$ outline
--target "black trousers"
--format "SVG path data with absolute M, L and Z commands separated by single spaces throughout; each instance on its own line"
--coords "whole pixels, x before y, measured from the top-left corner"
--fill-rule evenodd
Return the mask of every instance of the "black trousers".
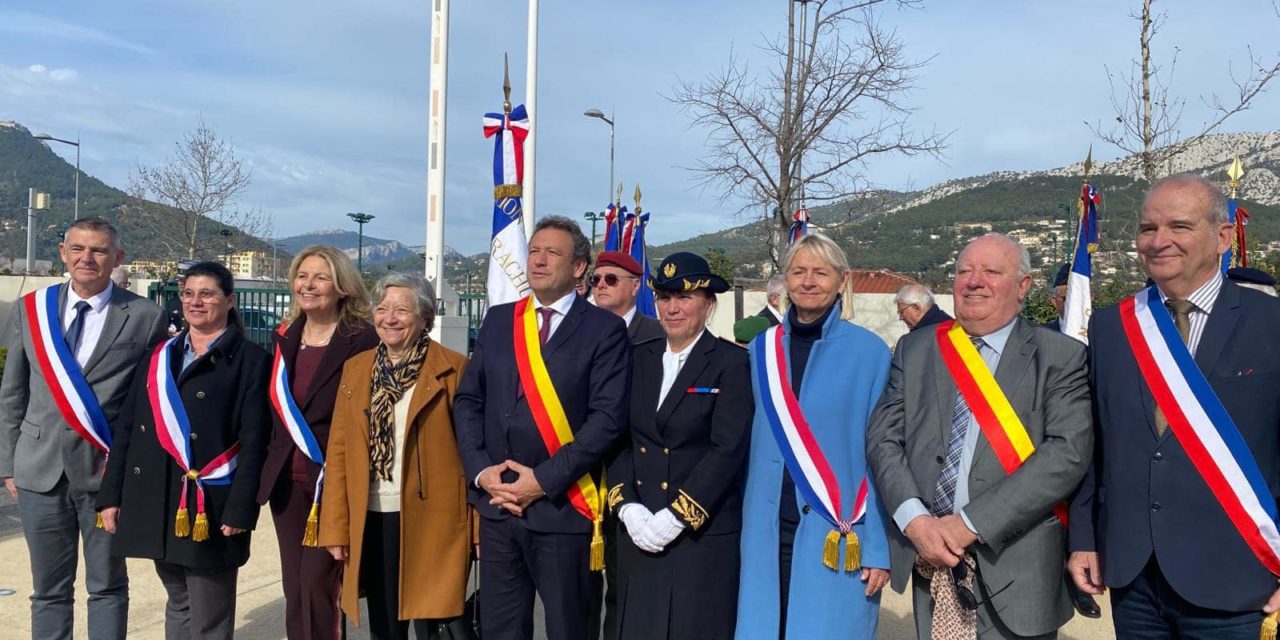
M 496 520 L 484 518 L 480 523 L 480 581 L 481 627 L 485 640 L 532 640 L 535 591 L 545 607 L 546 637 L 558 640 L 589 640 L 590 607 L 596 602 L 592 595 L 593 588 L 598 592 L 600 576 L 589 571 L 590 534 L 561 534 L 530 531 L 518 517 Z
M 396 512 L 380 512 L 368 511 L 367 515 L 360 572 L 360 584 L 366 596 L 370 635 L 373 640 L 408 640 L 410 623 L 418 640 L 434 640 L 439 637 L 439 624 L 444 621 L 422 619 L 410 621 L 399 620 L 400 524 L 400 514 Z
M 312 501 L 314 487 L 312 483 L 286 480 L 282 481 L 272 495 L 270 504 L 281 558 L 282 582 L 286 605 L 286 633 L 288 640 L 333 640 L 342 637 L 343 624 L 339 601 L 343 570 L 343 564 L 334 560 L 325 548 L 306 547 L 301 544 Z
M 602 525 L 602 532 L 605 545 L 605 566 L 603 574 L 603 589 L 593 588 L 593 603 L 590 611 L 589 632 L 589 640 L 618 640 L 618 593 L 617 578 L 619 569 L 617 539 L 618 521 L 611 511 L 606 510 Z

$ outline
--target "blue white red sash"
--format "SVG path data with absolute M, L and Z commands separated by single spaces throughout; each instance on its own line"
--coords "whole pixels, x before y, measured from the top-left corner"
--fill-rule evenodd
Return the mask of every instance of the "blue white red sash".
M 105 454 L 109 451 L 112 439 L 110 428 L 96 396 L 86 380 L 79 364 L 66 343 L 58 303 L 60 288 L 66 285 L 59 284 L 37 290 L 23 297 L 22 302 L 31 336 L 35 357 L 57 407 L 65 420 L 85 441 Z
M 1264 566 L 1280 577 L 1280 530 L 1277 526 L 1277 507 L 1253 455 L 1234 422 L 1200 370 L 1178 332 L 1154 285 L 1121 302 L 1119 309 L 1123 327 L 1142 375 L 1175 436 L 1239 533 Z
M 203 541 L 209 536 L 205 506 L 204 485 L 229 485 L 236 466 L 240 447 L 239 441 L 198 470 L 193 469 L 191 454 L 191 426 L 170 366 L 170 347 L 185 334 L 181 334 L 162 343 L 156 347 L 150 358 L 147 381 L 147 387 L 158 443 L 173 459 L 183 473 L 182 485 L 175 525 L 175 536 L 184 538 L 190 533 L 194 541 Z M 194 531 L 190 530 L 187 506 L 188 481 L 194 481 L 196 489 L 197 511 Z
M 274 351 L 274 358 L 269 391 L 271 404 L 276 414 L 297 447 L 314 463 L 320 465 L 320 470 L 315 486 L 314 496 L 304 533 L 303 542 L 304 546 L 315 546 L 318 532 L 318 513 L 324 477 L 324 455 L 313 432 L 296 403 L 291 391 L 288 370 L 278 344 Z
M 841 496 L 838 480 L 800 408 L 799 403 L 791 387 L 781 326 L 773 326 L 756 339 L 755 373 L 765 415 L 770 425 L 784 460 L 798 489 L 808 504 L 835 528 L 828 534 L 822 560 L 827 567 L 835 570 L 838 565 L 838 542 L 841 535 L 846 537 L 845 571 L 860 569 L 860 546 L 852 528 L 864 518 L 867 508 L 868 483 L 866 477 L 862 479 L 850 519 L 840 519 Z

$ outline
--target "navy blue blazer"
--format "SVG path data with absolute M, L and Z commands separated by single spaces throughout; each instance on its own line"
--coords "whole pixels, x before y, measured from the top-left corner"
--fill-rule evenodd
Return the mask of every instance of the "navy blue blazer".
M 470 364 L 461 378 L 454 405 L 455 433 L 469 488 L 469 499 L 482 517 L 492 519 L 511 517 L 508 512 L 489 505 L 490 496 L 472 483 L 485 468 L 509 459 L 531 467 L 546 497 L 529 505 L 520 521 L 533 531 L 557 533 L 590 533 L 592 524 L 574 510 L 565 493 L 582 475 L 591 473 L 598 484 L 606 455 L 613 451 L 626 428 L 630 389 L 631 347 L 624 322 L 616 314 L 594 307 L 579 295 L 543 349 L 543 358 L 576 439 L 550 457 L 519 384 L 513 340 L 514 303 L 490 307 L 476 340 Z M 507 472 L 503 479 L 513 481 L 516 474 Z
M 1089 326 L 1090 369 L 1098 432 L 1094 463 L 1071 507 L 1069 544 L 1072 551 L 1099 551 L 1105 583 L 1113 587 L 1129 585 L 1154 555 L 1165 578 L 1182 597 L 1199 606 L 1224 611 L 1259 610 L 1277 587 L 1276 577 L 1266 570 L 1244 542 L 1170 430 L 1157 437 L 1153 397 L 1140 374 L 1121 325 L 1117 305 L 1095 312 Z M 1280 301 L 1226 280 L 1205 326 L 1195 359 L 1253 453 L 1274 500 L 1280 493 L 1280 328 Z

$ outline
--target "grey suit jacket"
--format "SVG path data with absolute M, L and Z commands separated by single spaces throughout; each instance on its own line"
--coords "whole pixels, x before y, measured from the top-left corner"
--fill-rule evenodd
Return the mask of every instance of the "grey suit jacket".
M 628 337 L 630 342 L 635 345 L 659 338 L 665 338 L 665 332 L 658 320 L 645 315 L 637 311 L 633 317 L 628 327 Z
M 981 538 L 973 547 L 981 576 L 992 592 L 991 603 L 1003 623 L 1017 635 L 1044 635 L 1062 626 L 1073 614 L 1064 583 L 1065 529 L 1050 510 L 1069 496 L 1081 481 L 1092 455 L 1093 429 L 1084 345 L 1059 333 L 1042 329 L 1018 318 L 994 376 L 1027 431 L 1037 451 L 1012 475 L 1006 475 L 985 437 L 979 438 L 969 475 L 970 502 L 963 509 Z M 871 418 L 867 433 L 867 455 L 880 496 L 890 514 L 912 497 L 931 505 L 946 453 L 957 389 L 941 358 L 934 328 L 903 335 L 895 350 L 887 386 Z M 891 526 L 892 587 L 902 592 L 917 555 L 906 536 Z
M 21 305 L 15 305 L 4 335 L 8 353 L 0 388 L 0 477 L 13 477 L 17 487 L 36 492 L 49 491 L 65 473 L 71 489 L 87 492 L 98 491 L 106 458 L 69 426 L 54 403 L 42 370 L 36 362 L 26 317 Z M 113 431 L 129 391 L 136 368 L 153 345 L 167 336 L 167 322 L 159 306 L 119 287 L 114 287 L 101 335 L 83 371 L 87 382 L 93 390 Z M 60 310 L 65 305 L 67 284 L 60 291 L 58 305 Z

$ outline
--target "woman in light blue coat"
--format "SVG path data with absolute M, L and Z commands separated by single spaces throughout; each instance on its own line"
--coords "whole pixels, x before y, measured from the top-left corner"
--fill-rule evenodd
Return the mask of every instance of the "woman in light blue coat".
M 782 261 L 791 306 L 779 330 L 783 349 L 779 357 L 774 329 L 761 334 L 750 345 L 755 412 L 747 472 L 741 542 L 742 561 L 736 631 L 737 640 L 875 639 L 881 592 L 888 579 L 889 560 L 885 512 L 877 496 L 865 457 L 865 426 L 885 384 L 890 362 L 890 351 L 876 335 L 841 319 L 841 290 L 848 273 L 847 257 L 837 244 L 820 234 L 810 233 L 794 243 Z M 821 454 L 815 456 L 808 447 L 791 447 L 788 432 L 799 442 L 807 430 Z M 834 506 L 829 484 L 838 485 L 839 505 Z M 786 394 L 796 398 L 799 411 L 787 408 Z M 788 427 L 782 425 L 807 423 L 807 427 Z M 830 470 L 805 472 L 804 467 Z

